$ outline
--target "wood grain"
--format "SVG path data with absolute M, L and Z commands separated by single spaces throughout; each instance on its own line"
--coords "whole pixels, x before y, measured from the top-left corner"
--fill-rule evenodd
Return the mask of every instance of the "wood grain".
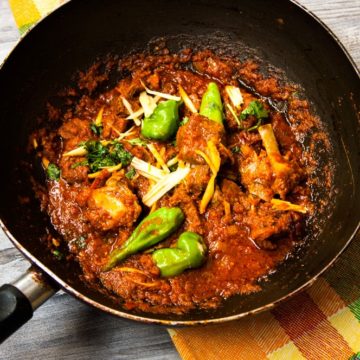
M 147 359 L 180 359 L 166 331 L 163 327 L 140 324 L 115 318 L 91 308 L 74 299 L 63 292 L 60 292 L 35 312 L 33 319 L 0 347 L 0 358 L 4 360 L 21 359 Z M 298 2 L 306 7 L 319 17 L 336 35 L 351 55 L 358 67 L 360 63 L 360 0 L 353 1 L 345 0 L 326 1 L 322 0 L 302 0 Z M 11 281 L 27 269 L 28 264 L 0 230 L 0 284 Z M 0 0 L 0 63 L 14 46 L 19 36 L 6 0 Z

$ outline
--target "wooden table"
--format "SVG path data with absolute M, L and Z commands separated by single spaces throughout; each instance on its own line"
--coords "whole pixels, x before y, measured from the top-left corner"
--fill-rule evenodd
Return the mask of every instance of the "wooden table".
M 28 323 L 0 347 L 0 359 L 20 359 L 24 360 L 29 359 L 123 359 L 180 359 L 165 328 L 158 326 L 144 325 L 115 318 L 91 308 L 60 291 L 36 311 L 32 320 Z M 360 0 L 302 0 L 298 2 L 312 11 L 334 32 L 346 47 L 358 66 L 360 65 Z M 28 263 L 0 230 L 0 284 L 13 280 L 28 268 Z M 19 35 L 6 0 L 0 0 L 0 63 L 15 45 Z

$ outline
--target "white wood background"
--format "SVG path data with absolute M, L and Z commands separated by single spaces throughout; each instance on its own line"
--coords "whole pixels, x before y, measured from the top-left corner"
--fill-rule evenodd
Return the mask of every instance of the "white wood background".
M 102 313 L 83 304 L 63 292 L 59 292 L 52 298 L 36 311 L 32 320 L 0 346 L 0 359 L 4 360 L 23 359 L 77 359 L 180 359 L 164 327 L 145 325 L 118 319 Z M 345 46 L 359 67 L 360 63 L 360 0 L 299 0 L 299 2 L 313 12 L 332 30 Z M 13 280 L 28 268 L 28 264 L 0 230 L 0 284 Z M 14 46 L 19 36 L 7 0 L 0 0 L 0 63 Z

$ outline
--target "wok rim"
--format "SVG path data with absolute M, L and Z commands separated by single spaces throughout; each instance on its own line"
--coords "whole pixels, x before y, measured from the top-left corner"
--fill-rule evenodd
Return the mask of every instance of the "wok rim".
M 64 291 L 85 303 L 114 316 L 144 323 L 171 326 L 188 326 L 214 324 L 218 324 L 241 319 L 250 315 L 254 315 L 272 309 L 308 288 L 325 272 L 331 268 L 347 248 L 356 235 L 360 228 L 360 218 L 353 231 L 344 245 L 324 267 L 299 287 L 274 301 L 251 310 L 227 316 L 216 318 L 207 318 L 196 320 L 173 320 L 161 319 L 154 317 L 146 317 L 121 311 L 102 304 L 86 296 L 79 291 L 75 289 L 57 275 L 20 243 L 7 228 L 2 219 L 0 217 L 0 227 L 8 238 L 15 246 L 29 261 L 55 281 Z M 311 11 L 295 0 L 287 0 L 301 11 L 318 23 L 325 32 L 334 40 L 346 57 L 357 75 L 360 80 L 360 72 L 358 67 L 346 48 L 332 30 L 320 19 Z M 71 0 L 67 0 L 34 24 L 22 34 L 10 52 L 9 52 L 0 65 L 0 72 L 5 63 L 15 50 L 31 31 L 51 15 L 63 7 L 71 3 Z M 342 145 L 346 153 L 344 145 Z

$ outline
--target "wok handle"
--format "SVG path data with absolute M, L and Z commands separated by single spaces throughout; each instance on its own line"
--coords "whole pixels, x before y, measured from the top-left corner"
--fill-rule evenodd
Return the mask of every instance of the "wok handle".
M 32 317 L 34 311 L 57 291 L 56 286 L 52 284 L 42 275 L 33 268 L 31 268 L 19 278 L 11 284 L 6 284 L 0 287 L 0 344 L 16 331 Z

